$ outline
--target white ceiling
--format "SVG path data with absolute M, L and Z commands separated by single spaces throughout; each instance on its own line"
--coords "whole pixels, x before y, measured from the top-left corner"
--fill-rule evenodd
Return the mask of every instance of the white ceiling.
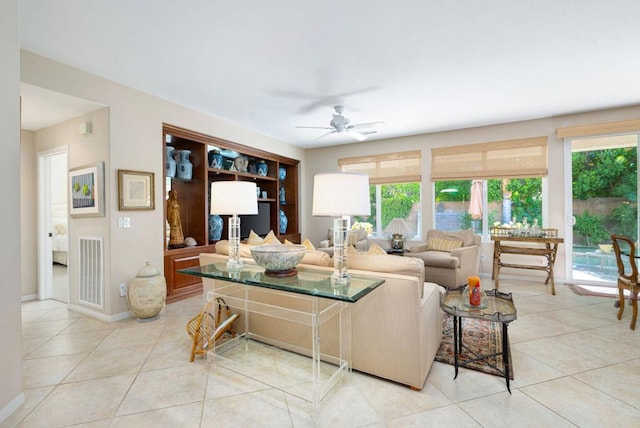
M 214 0 L 113 0 L 21 0 L 21 42 L 22 48 L 302 147 L 315 147 L 356 141 L 342 135 L 315 141 L 324 131 L 294 128 L 299 125 L 327 126 L 335 105 L 342 104 L 352 123 L 385 121 L 369 139 L 384 138 L 559 115 L 640 103 L 640 0 L 547 0 L 525 1 L 499 0 L 403 0 L 343 0 L 339 1 L 261 0 L 228 1 Z M 24 121 L 31 121 L 27 100 L 23 95 Z
M 98 109 L 104 107 L 103 105 L 67 95 L 32 85 L 23 82 L 21 85 L 21 128 L 27 130 L 36 131 L 82 115 Z

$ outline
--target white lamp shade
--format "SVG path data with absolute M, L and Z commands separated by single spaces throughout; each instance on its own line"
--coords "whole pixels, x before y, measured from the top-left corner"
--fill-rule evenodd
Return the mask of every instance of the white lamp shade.
M 408 225 L 404 219 L 400 218 L 394 218 L 384 230 L 385 233 L 405 235 L 410 235 L 411 231 Z
M 258 210 L 256 190 L 256 184 L 252 182 L 234 181 L 219 181 L 211 183 L 211 192 L 210 214 L 231 215 L 237 214 L 248 215 L 258 214 Z
M 317 216 L 330 216 L 334 217 L 346 215 L 370 215 L 371 211 L 369 189 L 369 177 L 363 174 L 351 173 L 342 172 L 344 173 L 328 173 L 316 174 L 314 177 L 313 202 L 312 215 Z

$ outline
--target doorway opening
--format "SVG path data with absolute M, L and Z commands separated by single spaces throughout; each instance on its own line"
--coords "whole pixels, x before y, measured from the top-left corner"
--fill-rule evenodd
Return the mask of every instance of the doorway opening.
M 38 296 L 39 300 L 52 299 L 69 304 L 69 280 L 68 276 L 69 254 L 68 188 L 67 183 L 68 158 L 67 147 L 65 146 L 38 153 L 38 266 Z
M 618 275 L 615 255 L 612 249 L 610 235 L 615 234 L 627 236 L 638 242 L 638 141 L 640 134 L 636 133 L 575 139 L 568 141 L 570 149 L 571 195 L 570 224 L 567 228 L 571 235 L 567 245 L 573 251 L 567 251 L 567 261 L 569 281 L 582 284 L 615 287 Z

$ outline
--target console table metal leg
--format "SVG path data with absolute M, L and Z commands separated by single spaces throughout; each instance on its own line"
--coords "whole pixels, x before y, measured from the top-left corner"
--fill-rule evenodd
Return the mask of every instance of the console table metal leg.
M 508 329 L 508 323 L 502 323 L 502 348 L 504 368 L 504 372 L 506 383 L 507 389 L 511 395 L 510 384 L 510 366 L 511 362 L 509 360 L 509 352 Z
M 458 362 L 461 344 L 460 346 L 460 339 L 459 335 L 460 325 L 459 326 L 460 317 L 454 316 L 453 319 L 453 325 L 454 347 L 454 364 L 455 372 L 454 379 L 456 379 L 458 374 Z

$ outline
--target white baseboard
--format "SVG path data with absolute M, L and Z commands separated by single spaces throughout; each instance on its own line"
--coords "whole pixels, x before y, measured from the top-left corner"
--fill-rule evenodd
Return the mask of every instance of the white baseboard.
M 22 302 L 30 301 L 32 300 L 36 300 L 37 298 L 37 294 L 31 294 L 29 295 L 23 295 L 21 299 Z
M 24 392 L 20 392 L 15 398 L 8 403 L 4 407 L 0 408 L 0 423 L 10 416 L 12 414 L 25 402 L 25 398 Z
M 83 314 L 97 319 L 103 321 L 111 323 L 112 322 L 116 322 L 128 318 L 132 316 L 130 311 L 123 312 L 116 314 L 112 315 L 108 315 L 91 309 L 80 305 L 71 304 L 69 307 L 72 310 Z

